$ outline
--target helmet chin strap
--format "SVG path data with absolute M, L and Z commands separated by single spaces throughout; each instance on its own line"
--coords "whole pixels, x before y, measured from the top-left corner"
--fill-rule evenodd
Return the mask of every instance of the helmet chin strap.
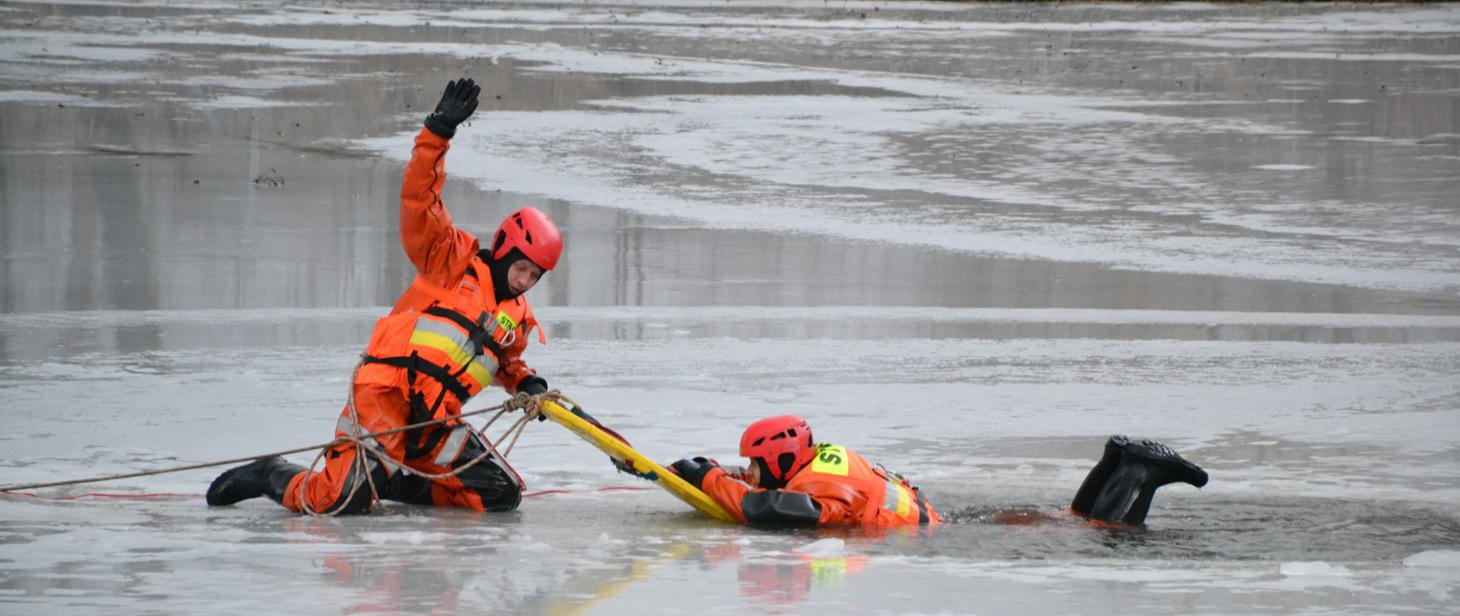
M 759 487 L 770 490 L 779 489 L 785 487 L 788 483 L 787 479 L 779 479 L 773 475 L 766 461 L 762 458 L 757 457 L 752 459 L 752 463 L 758 467 L 759 473 Z

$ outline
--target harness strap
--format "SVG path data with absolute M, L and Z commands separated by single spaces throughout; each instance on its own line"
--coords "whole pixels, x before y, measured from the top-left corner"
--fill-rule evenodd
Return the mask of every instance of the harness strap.
M 919 509 L 919 525 L 925 525 L 929 524 L 930 520 L 926 498 L 917 488 L 912 488 L 912 492 L 916 495 L 916 504 Z
M 407 369 L 408 397 L 412 423 L 420 423 L 432 420 L 443 402 L 447 391 L 451 391 L 463 404 L 471 395 L 459 378 L 466 370 L 467 363 L 459 370 L 453 373 L 446 368 L 421 358 L 414 350 L 410 356 L 387 357 L 383 358 L 366 355 L 362 361 L 366 363 L 378 363 Z M 440 426 L 433 426 L 427 429 L 409 429 L 405 435 L 405 452 L 408 459 L 429 453 L 446 437 L 448 431 Z M 427 407 L 423 394 L 414 387 L 417 372 L 430 377 L 443 385 L 434 402 Z
M 441 305 L 455 305 L 457 300 L 449 290 L 418 275 L 410 285 L 436 301 L 422 312 L 449 320 L 467 332 L 472 357 L 462 364 L 461 368 L 453 372 L 450 368 L 421 358 L 415 350 L 408 356 L 377 357 L 365 355 L 362 360 L 365 364 L 377 363 L 407 369 L 408 399 L 412 423 L 420 423 L 432 420 L 443 402 L 446 392 L 450 391 L 463 404 L 472 396 L 468 388 L 459 378 L 485 350 L 489 350 L 499 359 L 502 355 L 500 347 L 492 337 L 497 325 L 484 311 L 475 322 L 462 314 Z M 451 432 L 439 425 L 424 429 L 408 429 L 405 434 L 405 454 L 408 459 L 429 453 Z M 423 394 L 414 387 L 417 373 L 430 377 L 441 385 L 442 389 L 433 403 L 428 406 Z M 464 272 L 465 276 L 480 281 L 474 267 L 468 265 Z
M 414 391 L 414 376 L 416 372 L 426 375 L 440 383 L 443 387 L 443 391 L 449 391 L 457 397 L 463 403 L 471 397 L 469 390 L 457 377 L 461 372 L 453 374 L 448 368 L 420 358 L 414 351 L 411 356 L 377 357 L 367 355 L 362 359 L 365 364 L 375 363 L 408 369 L 408 381 Z
M 473 346 L 471 350 L 474 356 L 479 356 L 483 353 L 483 349 L 488 350 L 499 360 L 503 357 L 502 349 L 492 336 L 499 324 L 485 312 L 480 314 L 477 321 L 473 321 L 457 311 L 434 305 L 424 310 L 425 314 L 448 319 L 468 333 L 468 337 Z

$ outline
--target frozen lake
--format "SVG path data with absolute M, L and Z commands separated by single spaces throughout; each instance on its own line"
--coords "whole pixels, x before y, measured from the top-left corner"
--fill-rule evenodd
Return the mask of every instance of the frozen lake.
M 483 236 L 521 205 L 541 206 L 564 228 L 565 261 L 529 295 L 551 339 L 525 356 L 550 381 L 657 460 L 700 454 L 733 461 L 740 431 L 757 417 L 792 412 L 808 417 L 819 439 L 844 444 L 912 477 L 956 523 L 910 533 L 768 532 L 718 524 L 609 465 L 603 455 L 553 423 L 531 425 L 510 456 L 530 492 L 517 512 L 499 516 L 401 506 L 353 519 L 297 518 L 264 499 L 208 510 L 201 495 L 218 468 L 0 496 L 0 613 L 228 613 L 877 613 L 1452 614 L 1460 584 L 1460 6 L 999 5 L 821 2 L 611 2 L 329 5 L 80 1 L 0 4 L 0 485 L 44 482 L 202 463 L 329 441 L 354 359 L 411 274 L 396 233 L 397 191 L 411 139 L 448 79 L 469 75 L 483 85 L 483 106 L 452 142 L 444 197 L 458 224 Z M 1097 531 L 1060 513 L 1110 433 L 1157 437 L 1208 469 L 1209 486 L 1163 488 L 1144 531 Z M 1055 518 L 1029 527 L 990 523 L 993 512 L 1033 506 Z

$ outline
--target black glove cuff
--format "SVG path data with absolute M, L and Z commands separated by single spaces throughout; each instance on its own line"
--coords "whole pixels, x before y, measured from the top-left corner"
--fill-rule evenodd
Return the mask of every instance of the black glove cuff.
M 715 464 L 703 458 L 696 458 L 691 460 L 680 460 L 673 464 L 673 468 L 679 475 L 683 479 L 697 489 L 702 489 L 703 480 L 710 470 L 716 468 Z
M 424 124 L 429 130 L 436 135 L 446 139 L 451 139 L 454 135 L 456 127 L 447 120 L 440 113 L 434 112 L 426 118 Z
M 544 393 L 548 390 L 548 385 L 546 381 L 543 377 L 536 375 L 529 375 L 521 380 L 517 386 L 517 391 L 526 393 L 530 395 L 536 395 Z

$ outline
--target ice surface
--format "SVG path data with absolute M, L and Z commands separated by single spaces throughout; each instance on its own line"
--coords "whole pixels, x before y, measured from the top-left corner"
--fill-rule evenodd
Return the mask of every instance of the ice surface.
M 602 454 L 553 424 L 532 424 L 509 457 L 530 486 L 519 511 L 494 516 L 391 504 L 371 517 L 299 518 L 262 499 L 210 510 L 200 496 L 218 467 L 0 496 L 0 613 L 737 613 L 1333 613 L 1452 613 L 1459 565 L 1460 219 L 1457 215 L 1460 11 L 1449 5 L 1007 5 L 793 1 L 551 2 L 302 6 L 271 2 L 10 2 L 0 8 L 0 461 L 6 485 L 145 471 L 313 445 L 330 440 L 352 368 L 373 326 L 412 275 L 396 236 L 400 165 L 445 79 L 472 75 L 488 96 L 452 143 L 443 198 L 460 227 L 485 237 L 509 210 L 531 203 L 551 213 L 569 241 L 562 266 L 529 294 L 551 342 L 528 350 L 530 365 L 656 460 L 705 454 L 730 463 L 741 427 L 771 412 L 807 416 L 818 438 L 846 445 L 911 477 L 956 524 L 905 532 L 772 532 L 717 524 L 609 465 Z M 1212 473 L 1208 487 L 1163 487 L 1145 530 L 1096 530 L 1062 512 L 1110 433 L 1160 439 Z M 1038 524 L 995 524 L 1008 512 L 1028 512 Z

